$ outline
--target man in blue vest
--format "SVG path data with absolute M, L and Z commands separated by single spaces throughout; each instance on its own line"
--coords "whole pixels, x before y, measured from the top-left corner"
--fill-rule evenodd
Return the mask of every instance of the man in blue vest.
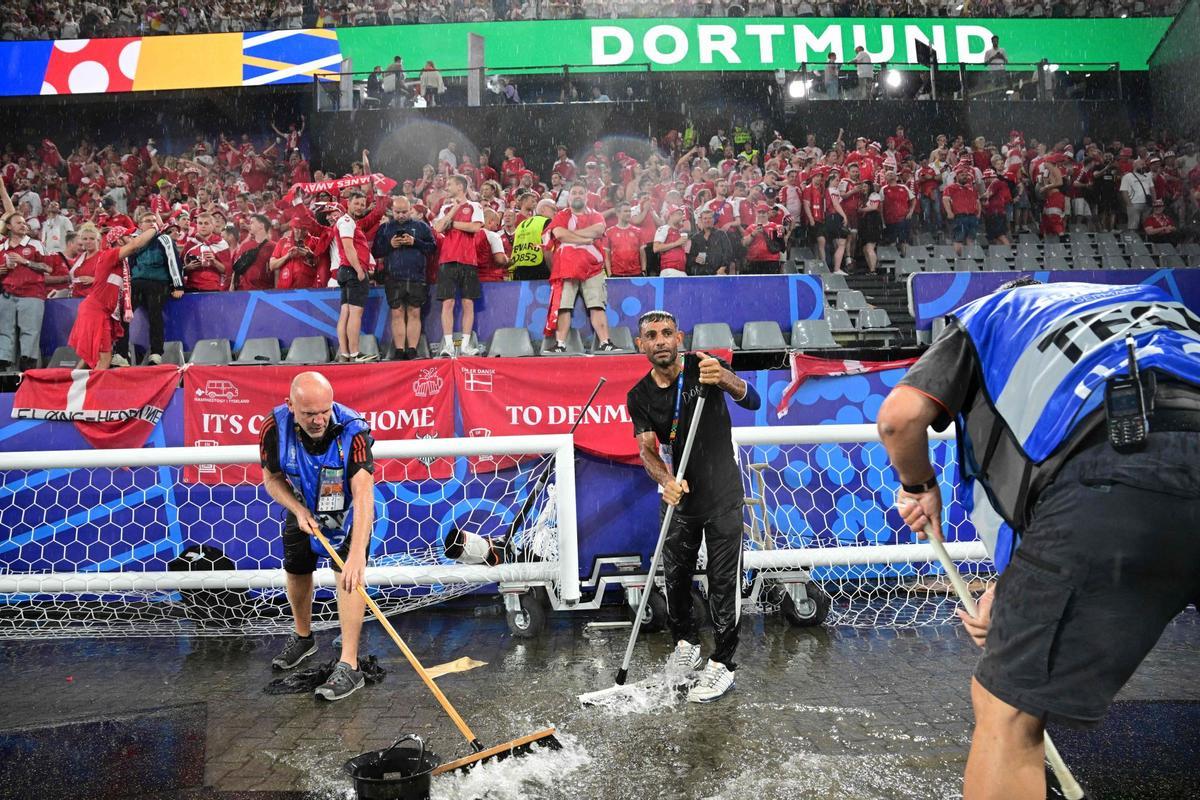
M 1157 287 L 1056 283 L 1044 286 L 1025 278 L 956 310 L 943 334 L 906 375 L 879 410 L 879 431 L 902 484 L 897 503 L 905 523 L 920 535 L 928 524 L 940 531 L 942 500 L 929 455 L 927 427 L 943 430 L 954 420 L 959 442 L 960 495 L 1002 572 L 990 610 L 985 605 L 972 633 L 986 642 L 971 685 L 976 724 L 964 782 L 965 800 L 1045 798 L 1043 731 L 1047 720 L 1078 726 L 1098 725 L 1113 698 L 1175 616 L 1200 595 L 1200 375 L 1200 318 Z
M 345 563 L 337 582 L 337 604 L 342 636 L 341 658 L 327 682 L 315 690 L 316 696 L 339 701 L 364 685 L 365 679 L 358 667 L 358 646 L 366 604 L 357 590 L 363 584 L 373 522 L 374 483 L 370 428 L 358 413 L 333 401 L 333 390 L 327 379 L 318 372 L 304 372 L 294 377 L 286 403 L 275 408 L 263 425 L 260 441 L 260 457 L 266 490 L 287 512 L 283 540 L 283 564 L 287 577 L 286 589 L 296 628 L 282 652 L 271 663 L 275 669 L 290 669 L 318 650 L 311 632 L 313 576 L 319 557 L 326 554 L 322 545 L 311 535 L 319 531 L 332 543 Z

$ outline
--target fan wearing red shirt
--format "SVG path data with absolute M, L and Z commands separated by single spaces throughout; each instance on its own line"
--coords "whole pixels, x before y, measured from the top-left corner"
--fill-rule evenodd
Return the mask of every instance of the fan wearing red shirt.
M 185 291 L 220 291 L 226 288 L 232 268 L 232 259 L 228 244 L 216 229 L 216 219 L 211 213 L 202 213 L 196 217 L 196 236 L 190 247 L 183 252 L 185 279 Z
M 0 242 L 0 371 L 6 371 L 16 362 L 22 371 L 35 367 L 40 350 L 39 342 L 45 301 L 45 276 L 53 271 L 47 263 L 42 244 L 29 236 L 29 227 L 24 215 L 11 211 L 3 219 L 4 240 Z M 17 362 L 17 344 L 19 339 L 21 361 Z M 3 199 L 11 209 L 11 203 L 5 191 Z
M 1067 196 L 1063 193 L 1064 177 L 1060 167 L 1066 162 L 1066 155 L 1057 152 L 1047 157 L 1040 170 L 1040 176 L 1036 188 L 1039 196 L 1043 198 L 1043 205 L 1040 223 L 1040 232 L 1042 236 L 1062 236 L 1066 230 Z
M 1011 242 L 1008 237 L 1008 207 L 1012 201 L 1011 189 L 1006 181 L 999 178 L 994 170 L 986 169 L 983 173 L 984 178 L 983 215 L 985 231 L 989 244 L 1007 245 Z
M 433 225 L 434 230 L 445 237 L 439 247 L 439 268 L 437 282 L 436 299 L 442 303 L 441 316 L 443 335 L 442 357 L 454 356 L 454 309 L 456 297 L 462 297 L 462 354 L 469 356 L 478 355 L 478 348 L 472 345 L 470 340 L 474 319 L 474 301 L 480 298 L 482 293 L 478 271 L 474 236 L 483 227 L 484 215 L 481 207 L 467 198 L 468 180 L 460 175 L 451 175 L 447 183 L 449 195 Z
M 964 246 L 973 244 L 977 235 L 981 209 L 978 192 L 975 184 L 974 167 L 956 169 L 955 180 L 944 189 L 942 200 L 946 216 L 952 220 L 952 232 L 956 254 L 961 257 Z
M 378 359 L 380 354 L 361 354 L 359 349 L 362 315 L 370 290 L 370 273 L 374 271 L 374 258 L 371 252 L 371 242 L 358 222 L 366 213 L 368 199 L 362 191 L 354 190 L 347 194 L 346 213 L 340 216 L 334 223 L 337 271 L 341 302 L 337 329 L 339 346 L 338 361 L 366 362 Z
M 269 265 L 274 247 L 269 237 L 270 221 L 264 214 L 254 214 L 249 219 L 248 227 L 250 236 L 240 244 L 234 256 L 235 270 L 239 266 L 244 266 L 240 274 L 236 275 L 236 288 L 243 290 L 266 290 L 275 288 L 274 275 Z
M 490 154 L 486 149 L 479 154 L 475 175 L 476 189 L 482 188 L 483 184 L 489 181 L 495 181 L 499 182 L 500 178 L 496 170 L 491 166 L 489 160 Z
M 280 289 L 290 289 L 311 288 L 316 285 L 316 260 L 314 252 L 317 244 L 317 237 L 306 234 L 303 221 L 294 216 L 289 222 L 289 232 L 274 245 L 268 265 L 268 269 L 276 273 L 276 287 Z
M 129 238 L 135 231 L 119 229 L 111 230 L 105 237 L 106 249 L 85 253 L 85 262 L 90 262 L 95 279 L 93 289 L 80 305 L 67 342 L 81 358 L 78 367 L 105 371 L 113 365 L 113 343 L 123 335 L 124 295 L 129 289 L 122 275 L 124 260 L 146 246 L 158 235 L 162 220 L 156 220 L 156 225 L 140 232 L 135 239 Z
M 635 277 L 645 274 L 645 253 L 643 246 L 641 231 L 630 223 L 631 209 L 629 202 L 621 201 L 617 207 L 617 224 L 607 229 L 605 237 L 607 242 L 605 250 L 608 274 L 614 277 Z
M 746 250 L 747 263 L 742 273 L 754 275 L 779 274 L 783 242 L 783 232 L 780 226 L 770 221 L 771 207 L 765 203 L 758 203 L 755 209 L 755 222 L 746 228 L 742 243 Z M 779 250 L 772 250 L 770 245 L 773 240 L 778 243 Z
M 666 223 L 657 230 L 652 244 L 653 252 L 658 255 L 660 275 L 664 277 L 683 277 L 687 275 L 686 268 L 688 236 L 682 229 L 684 218 L 684 210 L 680 207 L 670 207 L 666 213 Z
M 566 342 L 576 301 L 581 294 L 589 315 L 599 352 L 613 352 L 617 347 L 610 341 L 606 310 L 607 306 L 606 276 L 604 270 L 605 257 L 600 248 L 606 229 L 603 216 L 587 207 L 587 189 L 584 184 L 578 183 L 571 186 L 568 197 L 568 207 L 558 212 L 547 227 L 558 244 L 552 264 L 551 283 L 561 283 L 561 293 L 558 308 L 555 342 L 548 352 L 567 353 Z
M 916 208 L 916 196 L 909 187 L 898 182 L 898 174 L 894 171 L 887 171 L 885 175 L 885 183 L 880 192 L 882 199 L 881 209 L 884 226 L 885 241 L 898 243 L 902 256 L 911 242 L 911 220 Z
M 568 184 L 575 180 L 577 173 L 577 165 L 568 155 L 568 148 L 562 144 L 557 147 L 557 159 L 552 168 L 552 174 L 556 173 L 560 175 L 563 181 Z
M 501 174 L 504 186 L 508 187 L 516 184 L 523 172 L 526 171 L 526 165 L 522 158 L 518 157 L 514 148 L 509 147 L 505 149 L 505 159 L 502 163 Z
M 498 212 L 489 208 L 483 208 L 484 226 L 474 235 L 477 269 L 480 282 L 500 282 L 505 279 L 509 260 L 500 231 L 501 216 Z
M 1180 237 L 1174 222 L 1164 211 L 1164 202 L 1160 199 L 1154 199 L 1152 206 L 1152 212 L 1143 219 L 1143 231 L 1148 242 L 1159 244 L 1167 244 L 1178 245 Z

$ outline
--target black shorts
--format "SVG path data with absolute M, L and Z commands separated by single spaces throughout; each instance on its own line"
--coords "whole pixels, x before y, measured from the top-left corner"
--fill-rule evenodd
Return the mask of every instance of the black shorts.
M 988 240 L 993 241 L 1000 237 L 1008 235 L 1008 223 L 1006 214 L 1002 213 L 998 214 L 984 214 L 985 233 Z
M 845 226 L 845 222 L 839 214 L 834 213 L 826 216 L 824 223 L 824 230 L 825 236 L 829 239 L 846 239 L 848 236 L 848 232 Z
M 393 309 L 408 308 L 421 308 L 428 299 L 428 292 L 426 284 L 422 281 L 411 281 L 399 279 L 393 279 L 389 276 L 384 279 L 385 294 L 389 308 Z
M 521 266 L 514 268 L 512 274 L 513 280 L 518 281 L 541 280 L 548 280 L 550 276 L 550 269 L 544 262 L 543 264 L 532 266 Z
M 283 566 L 286 573 L 297 575 L 309 575 L 314 572 L 321 556 L 312 550 L 312 544 L 315 540 L 308 534 L 300 530 L 294 516 L 288 513 L 283 534 Z M 348 557 L 350 545 L 350 536 L 343 543 L 336 551 L 343 562 Z M 340 571 L 334 562 L 329 565 L 335 572 Z
M 1166 625 L 1200 594 L 1200 433 L 1152 432 L 1146 450 L 1122 456 L 1105 441 L 1072 457 L 1035 503 L 1031 523 L 1010 565 L 998 581 L 986 647 L 974 677 L 997 698 L 1040 719 L 1086 728 L 1100 722 L 1114 697 L 1155 644 Z
M 759 261 L 748 261 L 745 266 L 741 271 L 741 274 L 752 275 L 767 275 L 780 274 L 781 264 L 781 260 L 763 260 Z
M 452 300 L 459 296 L 466 300 L 474 300 L 481 297 L 482 291 L 477 268 L 473 265 L 456 262 L 445 262 L 440 265 L 438 275 L 436 290 L 436 299 L 440 301 Z
M 341 304 L 362 307 L 366 305 L 370 289 L 369 280 L 360 280 L 352 267 L 341 266 L 338 270 L 337 279 L 341 292 Z

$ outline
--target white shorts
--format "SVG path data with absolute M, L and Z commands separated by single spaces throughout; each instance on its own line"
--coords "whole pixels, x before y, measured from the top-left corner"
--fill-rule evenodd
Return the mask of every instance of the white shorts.
M 1072 212 L 1074 216 L 1088 217 L 1092 216 L 1092 211 L 1087 199 L 1080 197 L 1071 198 Z
M 668 268 L 660 271 L 660 277 L 687 277 L 687 273 L 685 271 Z

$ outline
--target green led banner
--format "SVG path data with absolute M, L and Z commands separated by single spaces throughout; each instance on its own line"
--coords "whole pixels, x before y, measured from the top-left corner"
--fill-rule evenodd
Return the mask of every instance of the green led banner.
M 569 20 L 451 24 L 339 29 L 338 36 L 344 55 L 352 59 L 356 71 L 390 64 L 395 54 L 403 57 L 406 68 L 417 69 L 430 59 L 443 71 L 467 66 L 467 31 L 486 37 L 486 64 L 494 70 L 560 64 L 616 70 L 650 66 L 656 71 L 751 70 L 790 69 L 801 63 L 823 62 L 831 50 L 839 61 L 850 61 L 858 44 L 864 46 L 875 62 L 915 63 L 918 42 L 932 46 L 942 62 L 981 63 L 993 35 L 998 35 L 1011 63 L 1035 63 L 1044 58 L 1062 65 L 1119 62 L 1123 70 L 1147 70 L 1147 60 L 1170 23 L 1169 18 L 1105 19 L 1027 19 L 689 18 L 685 19 Z

